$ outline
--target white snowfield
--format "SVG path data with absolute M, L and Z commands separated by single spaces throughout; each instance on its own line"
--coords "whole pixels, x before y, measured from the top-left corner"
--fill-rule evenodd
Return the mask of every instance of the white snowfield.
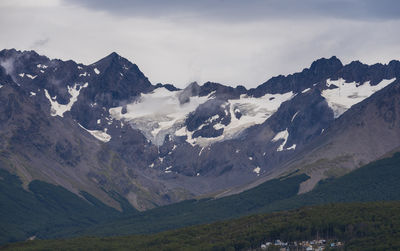
M 103 142 L 109 142 L 111 140 L 111 136 L 108 134 L 107 133 L 107 129 L 106 127 L 103 131 L 97 130 L 89 130 L 84 127 L 78 123 L 79 126 L 88 132 L 97 139 Z
M 55 97 L 51 97 L 47 89 L 44 89 L 46 98 L 49 100 L 51 107 L 51 116 L 58 116 L 63 117 L 64 112 L 70 111 L 74 103 L 77 101 L 80 91 L 88 86 L 88 83 L 86 83 L 82 86 L 76 83 L 73 87 L 66 86 L 68 87 L 68 91 L 71 96 L 70 100 L 69 100 L 68 104 L 59 104 L 56 99 L 56 95 Z
M 212 98 L 210 96 L 206 97 L 191 97 L 189 102 L 182 104 L 180 104 L 178 97 L 181 91 L 172 92 L 164 88 L 158 88 L 151 93 L 145 94 L 141 94 L 140 98 L 135 102 L 127 105 L 127 112 L 122 115 L 122 106 L 109 109 L 112 118 L 119 120 L 123 120 L 127 122 L 133 127 L 142 131 L 147 138 L 157 145 L 162 145 L 167 134 L 174 135 L 175 132 L 181 128 L 188 114 L 196 109 L 201 104 Z
M 275 113 L 282 103 L 292 98 L 295 95 L 291 92 L 283 94 L 267 94 L 260 98 L 249 97 L 243 94 L 239 99 L 228 100 L 222 107 L 227 109 L 225 113 L 231 115 L 231 121 L 228 125 L 218 124 L 213 125 L 215 129 L 224 129 L 222 136 L 211 138 L 205 138 L 201 137 L 193 138 L 193 132 L 188 131 L 184 123 L 189 113 L 194 111 L 198 106 L 215 97 L 212 93 L 210 95 L 202 97 L 197 96 L 191 97 L 189 102 L 180 105 L 178 97 L 182 91 L 170 91 L 165 88 L 158 88 L 151 93 L 142 95 L 137 101 L 126 106 L 127 113 L 122 113 L 123 107 L 121 106 L 109 109 L 109 112 L 114 119 L 127 121 L 133 127 L 142 131 L 147 138 L 157 145 L 162 145 L 167 134 L 178 136 L 187 136 L 186 141 L 192 145 L 197 145 L 204 147 L 218 141 L 234 138 L 238 135 L 245 129 L 256 124 L 262 123 L 274 113 Z M 210 123 L 218 118 L 216 114 L 205 123 Z M 239 120 L 235 117 L 235 111 L 242 114 Z M 205 124 L 203 124 L 197 129 L 201 129 Z M 228 111 L 228 105 L 230 106 Z
M 97 68 L 94 68 L 94 71 L 97 75 L 101 73 L 100 72 Z
M 200 137 L 195 139 L 201 145 L 207 145 L 218 141 L 230 139 L 237 137 L 242 132 L 246 129 L 254 125 L 263 123 L 276 112 L 282 103 L 294 97 L 293 91 L 282 94 L 267 94 L 259 98 L 250 97 L 246 95 L 242 95 L 239 99 L 232 99 L 228 100 L 230 107 L 229 112 L 231 117 L 231 121 L 228 125 L 218 124 L 214 125 L 215 129 L 223 128 L 224 130 L 221 136 L 214 138 L 207 138 L 205 139 Z M 240 112 L 242 116 L 238 119 L 235 115 L 235 112 Z
M 327 79 L 326 84 L 328 87 L 334 85 L 339 88 L 332 89 L 328 89 L 324 90 L 321 94 L 326 100 L 329 106 L 334 112 L 334 119 L 339 117 L 352 106 L 362 101 L 383 88 L 394 82 L 397 78 L 389 79 L 385 79 L 375 86 L 371 86 L 369 81 L 362 84 L 354 82 L 347 83 L 344 79 L 341 78 L 337 80 L 333 80 Z

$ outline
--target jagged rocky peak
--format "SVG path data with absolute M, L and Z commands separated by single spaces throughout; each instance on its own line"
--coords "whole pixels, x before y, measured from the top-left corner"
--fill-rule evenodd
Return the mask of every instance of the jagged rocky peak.
M 78 77 L 78 73 L 77 64 L 71 60 L 65 62 L 61 60 L 55 59 L 51 60 L 45 56 L 40 55 L 33 51 L 20 51 L 13 49 L 8 50 L 4 50 L 0 52 L 0 65 L 5 69 L 6 73 L 12 78 L 13 82 L 23 87 L 27 91 L 35 95 L 46 90 L 47 90 L 51 97 L 57 97 L 56 99 L 59 104 L 67 104 L 71 96 L 68 90 L 68 87 L 73 88 L 76 84 L 83 85 Z
M 245 94 L 247 93 L 247 89 L 245 87 L 241 86 L 240 85 L 235 88 L 230 86 L 226 86 L 219 83 L 211 82 L 206 82 L 201 86 L 200 91 L 200 96 L 205 96 L 209 95 L 214 92 L 216 97 L 220 99 L 235 99 L 239 98 L 241 94 Z
M 114 81 L 117 81 L 121 79 L 125 79 L 128 77 L 138 79 L 142 78 L 146 80 L 146 84 L 150 84 L 146 76 L 142 73 L 137 65 L 131 62 L 127 59 L 121 56 L 115 52 L 112 53 L 105 57 L 90 65 L 94 74 L 93 75 L 101 78 L 105 78 L 109 79 L 114 78 Z
M 180 93 L 178 97 L 180 104 L 182 104 L 186 103 L 190 101 L 190 97 L 197 96 L 198 96 L 200 91 L 200 87 L 197 82 L 192 82 Z
M 18 55 L 26 58 L 38 57 L 41 56 L 34 51 L 33 50 L 29 51 L 23 51 L 17 50 L 13 48 L 11 49 L 4 49 L 0 51 L 0 57 L 5 58 L 14 57 Z
M 155 88 L 144 74 L 140 70 L 137 65 L 134 64 L 114 52 L 104 58 L 90 65 L 92 71 L 91 76 L 94 77 L 92 85 L 89 82 L 89 86 L 85 92 L 86 98 L 92 102 L 107 108 L 118 106 L 122 102 L 126 102 L 142 93 L 146 93 L 151 91 Z
M 116 53 L 117 52 L 113 52 L 96 62 L 91 65 L 101 70 L 105 70 L 107 68 L 112 66 L 123 67 L 129 68 L 132 64 L 133 65 L 130 61 Z
M 324 58 L 319 59 L 313 62 L 310 67 L 309 70 L 312 74 L 317 75 L 328 75 L 334 73 L 335 73 L 340 70 L 343 66 L 342 62 L 335 56 L 332 56 L 332 57 L 328 59 Z
M 178 88 L 171 84 L 166 83 L 168 84 L 157 83 L 155 86 L 155 88 L 165 88 L 170 91 L 177 91 L 182 90 Z
M 7 74 L 9 74 L 15 81 L 18 77 L 18 74 L 21 74 L 20 78 L 27 77 L 32 79 L 35 74 L 41 70 L 36 66 L 46 63 L 50 61 L 47 57 L 38 55 L 35 51 L 21 51 L 13 49 L 5 49 L 0 52 L 0 64 L 5 70 Z
M 324 81 L 328 78 L 334 76 L 339 70 L 343 68 L 343 64 L 341 62 L 337 57 L 334 56 L 328 59 L 324 58 L 319 59 L 315 61 L 311 64 L 310 68 L 303 69 L 303 71 L 285 76 L 281 75 L 272 78 L 267 81 L 256 88 L 248 90 L 250 94 L 256 97 L 260 97 L 268 93 L 278 93 L 282 94 L 291 91 L 298 93 L 308 88 L 311 88 L 314 84 L 319 82 Z
M 349 64 L 344 66 L 335 76 L 336 79 L 341 78 L 345 79 L 348 82 L 354 82 L 362 84 L 369 81 L 372 86 L 379 84 L 383 79 L 391 79 L 396 77 L 400 75 L 400 62 L 395 60 L 386 65 L 379 63 L 372 65 L 363 64 L 359 61 L 354 61 Z
M 140 70 L 138 66 L 127 59 L 121 56 L 115 52 L 114 52 L 96 62 L 91 65 L 94 69 L 94 72 L 98 75 L 105 75 L 109 78 L 123 79 L 128 77 L 138 79 L 144 79 L 145 84 L 150 85 L 150 83 L 147 78 Z

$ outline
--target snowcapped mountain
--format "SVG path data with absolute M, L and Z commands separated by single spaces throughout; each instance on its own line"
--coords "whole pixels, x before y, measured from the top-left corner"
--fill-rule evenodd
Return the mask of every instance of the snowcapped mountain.
M 298 169 L 312 176 L 313 181 L 303 185 L 310 189 L 321 179 L 345 173 L 363 163 L 373 160 L 400 145 L 400 137 L 387 139 L 388 135 L 398 135 L 399 127 L 386 128 L 387 116 L 392 116 L 394 121 L 398 121 L 398 105 L 388 108 L 377 101 L 378 95 L 387 95 L 389 100 L 396 101 L 400 72 L 400 62 L 394 60 L 387 65 L 378 64 L 369 66 L 356 61 L 344 66 L 336 57 L 320 59 L 312 63 L 311 67 L 292 75 L 274 77 L 256 88 L 247 90 L 244 86 L 232 87 L 210 82 L 202 84 L 192 83 L 182 90 L 168 84 L 152 85 L 137 66 L 115 53 L 91 65 L 78 64 L 72 61 L 51 60 L 32 51 L 2 50 L 0 54 L 0 95 L 2 104 L 1 135 L 1 167 L 19 175 L 27 183 L 36 179 L 60 185 L 73 192 L 87 191 L 108 204 L 117 207 L 117 196 L 125 198 L 138 209 L 144 209 L 206 194 L 211 194 L 263 181 L 284 173 Z M 356 129 L 346 114 L 353 114 L 361 106 L 378 107 L 379 112 L 394 114 L 378 116 L 364 112 L 363 118 L 374 118 L 374 124 L 381 125 L 382 142 L 376 137 L 369 136 L 373 127 L 365 126 L 363 130 Z M 306 156 L 330 144 L 348 151 L 344 162 L 336 161 L 335 171 L 340 163 L 346 163 L 339 172 L 328 172 L 329 167 L 320 168 L 318 155 Z M 355 137 L 352 142 L 336 140 L 348 134 L 357 135 L 358 131 L 363 132 L 363 139 Z M 330 160 L 344 156 L 338 150 L 327 156 L 327 150 L 320 154 Z

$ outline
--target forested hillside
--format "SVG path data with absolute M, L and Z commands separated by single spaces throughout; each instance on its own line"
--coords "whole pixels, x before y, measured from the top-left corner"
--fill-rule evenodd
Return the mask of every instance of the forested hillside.
M 6 246 L 2 250 L 246 250 L 259 248 L 262 243 L 279 239 L 283 241 L 295 241 L 312 240 L 318 238 L 329 240 L 339 240 L 344 243 L 347 250 L 400 250 L 400 202 L 370 202 L 368 203 L 328 204 L 321 206 L 315 206 L 289 211 L 259 215 L 254 215 L 238 219 L 174 230 L 151 235 L 136 235 L 124 237 L 104 238 L 87 237 L 65 240 L 30 241 Z

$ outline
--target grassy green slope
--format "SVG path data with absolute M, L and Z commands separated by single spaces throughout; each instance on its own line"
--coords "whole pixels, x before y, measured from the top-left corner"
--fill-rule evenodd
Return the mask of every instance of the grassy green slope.
M 303 208 L 291 211 L 248 216 L 238 219 L 168 231 L 151 235 L 137 235 L 124 237 L 104 238 L 82 238 L 63 240 L 29 241 L 3 247 L 4 250 L 246 250 L 250 248 L 259 248 L 261 243 L 278 239 L 285 241 L 313 240 L 318 236 L 327 239 L 336 239 L 345 242 L 346 250 L 400 250 L 400 202 L 370 202 L 364 203 L 330 204 Z

